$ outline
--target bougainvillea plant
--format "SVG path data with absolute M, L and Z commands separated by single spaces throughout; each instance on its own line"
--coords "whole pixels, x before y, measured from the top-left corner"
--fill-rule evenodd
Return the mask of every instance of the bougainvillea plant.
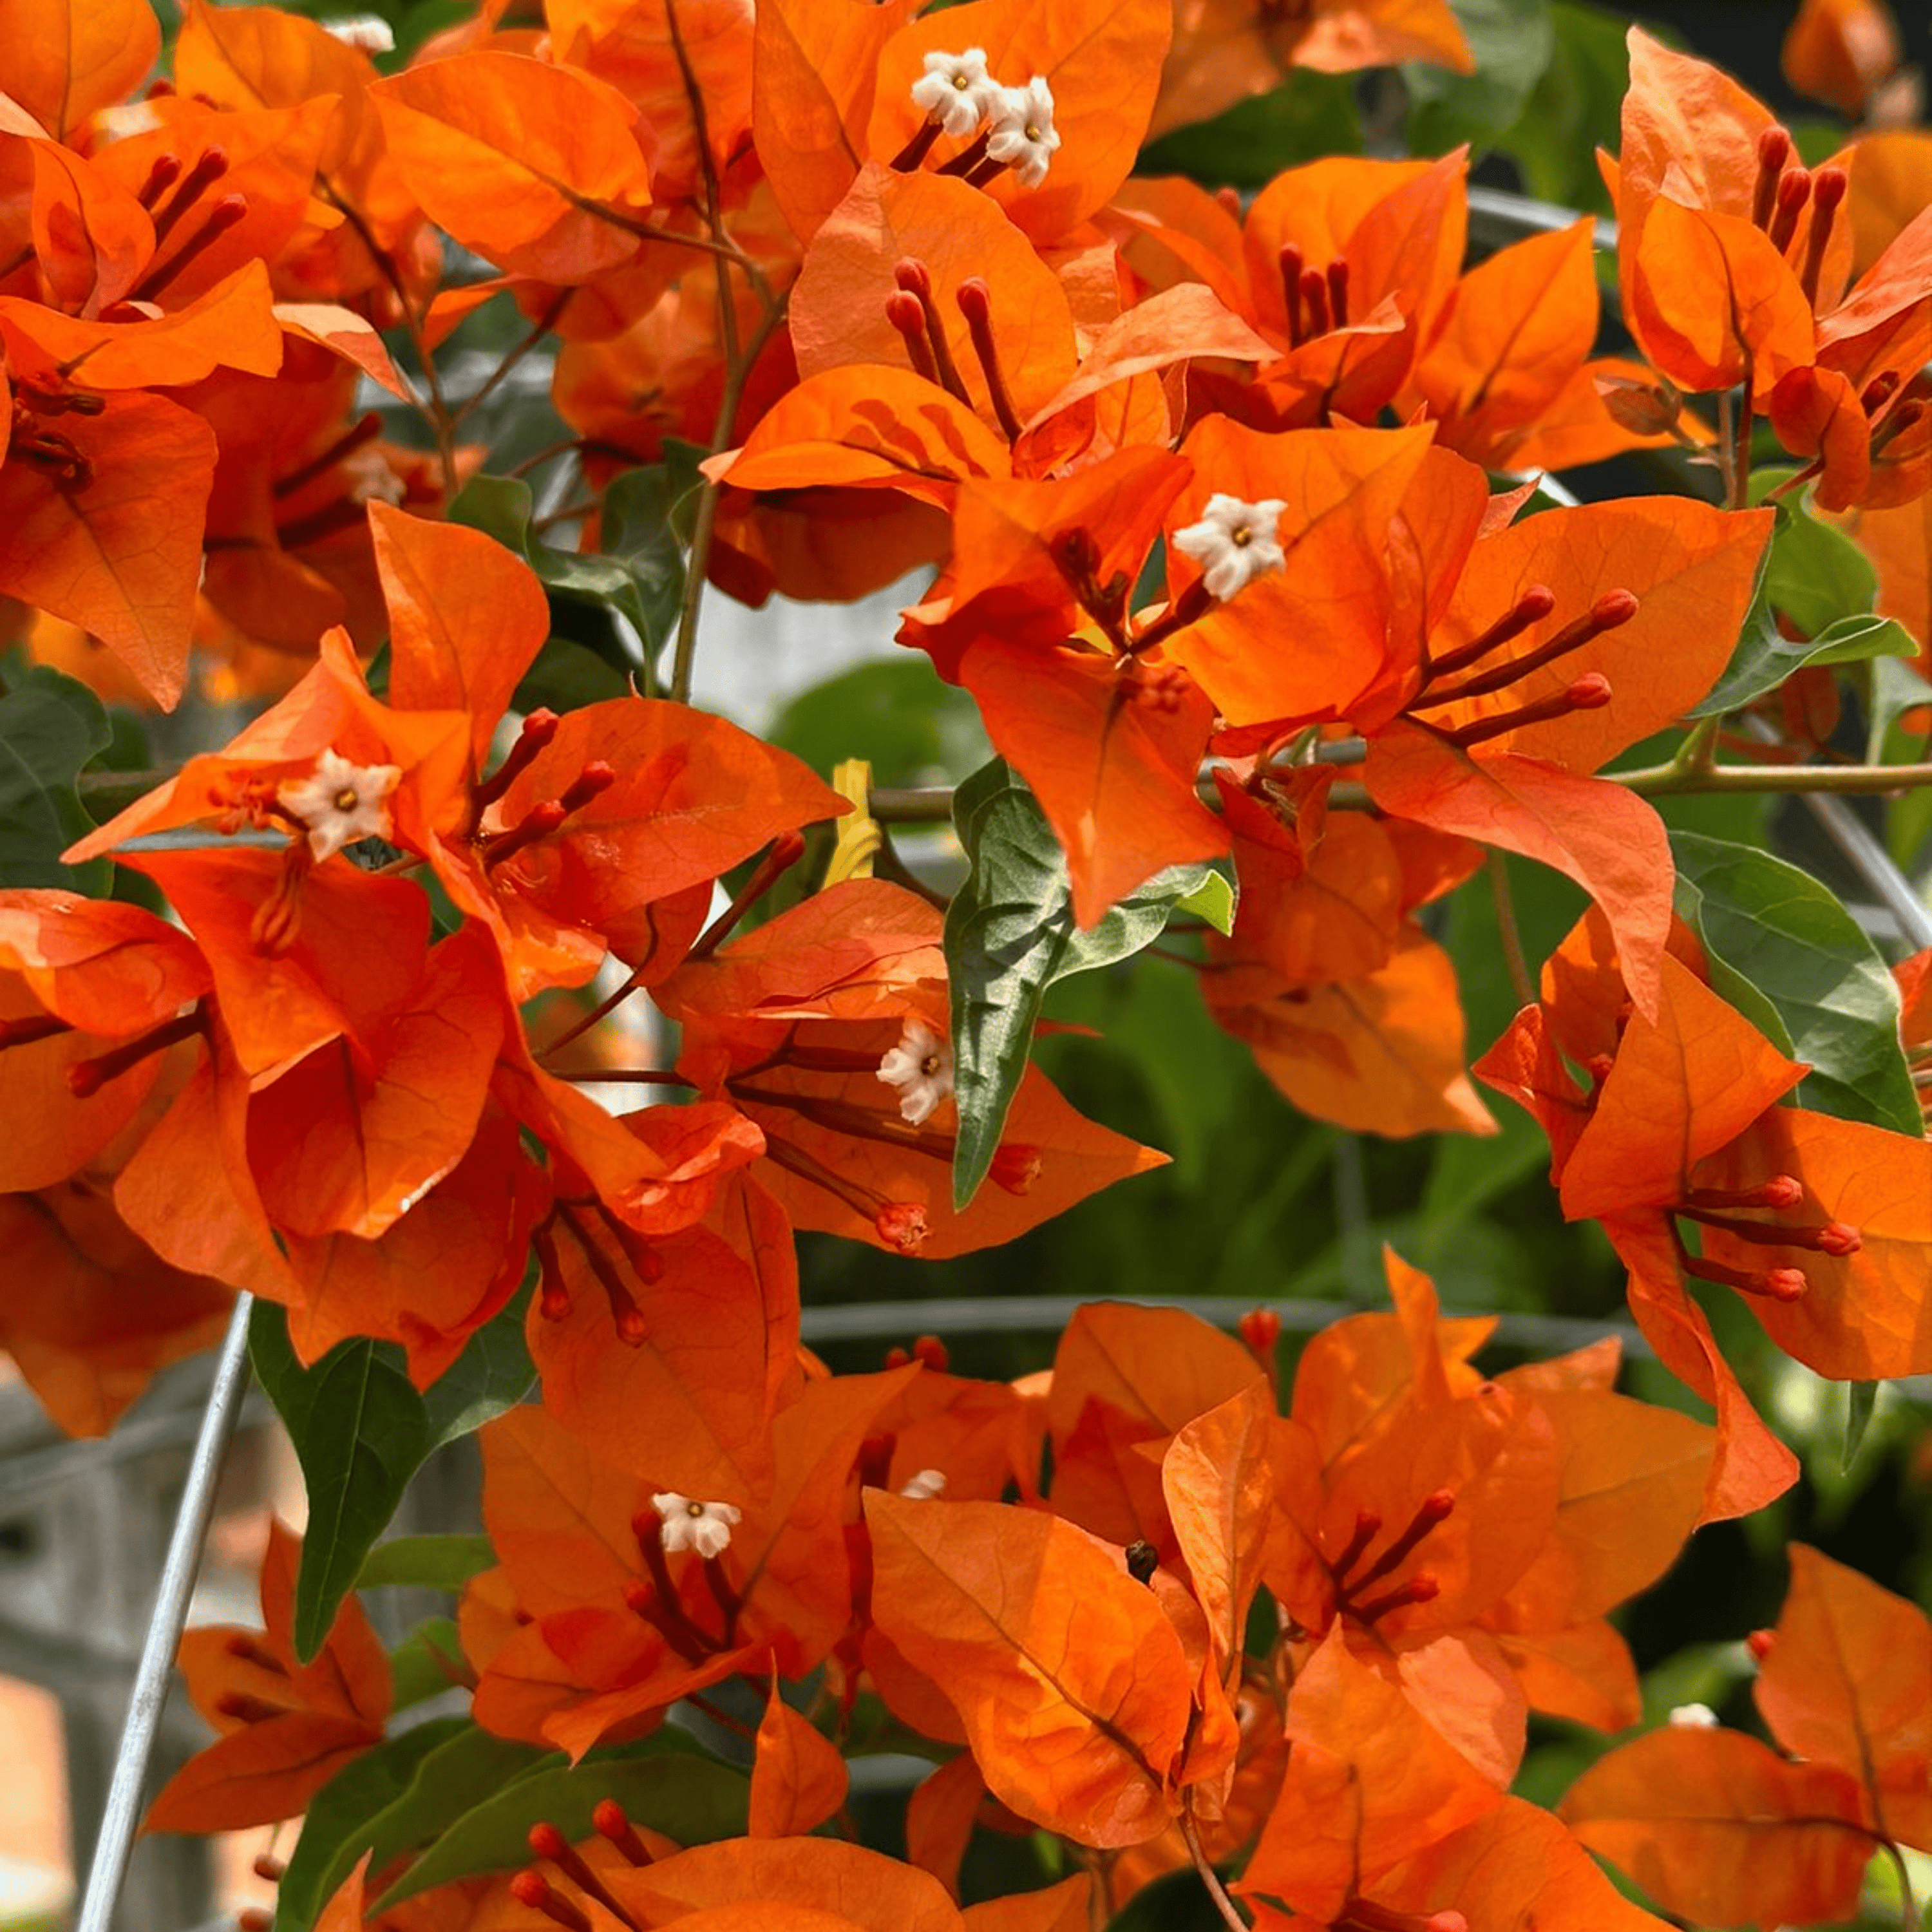
M 1916 1919 L 1914 1860 L 1932 1855 L 1932 1625 L 1909 1599 L 1924 1545 L 1864 1569 L 1826 1551 L 1857 1467 L 1912 1452 L 1910 1400 L 1878 1387 L 1932 1372 L 1932 951 L 1770 848 L 1808 794 L 1910 874 L 1932 821 L 1932 136 L 1881 0 L 1782 8 L 1786 110 L 1672 39 L 1564 0 L 493 0 L 350 22 L 202 0 L 0 0 L 0 1343 L 62 1429 L 96 1435 L 253 1295 L 253 1359 L 320 1505 L 268 1545 L 260 1628 L 192 1630 L 179 1666 L 215 1738 L 154 1796 L 147 1828 L 200 1834 L 279 1822 L 278 1931 L 1075 1932 L 1118 1924 L 1516 1932 Z M 934 1282 L 1086 1297 L 1046 1354 L 965 1368 L 932 1336 L 869 1363 L 800 1340 L 820 1292 L 917 1299 Z M 773 718 L 729 684 L 706 597 L 865 604 L 847 670 Z M 384 1540 L 410 1474 L 459 1436 L 481 1447 L 481 1522 Z M 1706 1547 L 1755 1552 L 1770 1589 L 1694 1629 L 1666 1574 Z M 360 1594 L 400 1583 L 456 1599 L 392 1651 Z M 1443 1304 L 1573 1317 L 1556 1354 Z M 1204 1290 L 1250 1310 L 1231 1334 L 1184 1305 Z

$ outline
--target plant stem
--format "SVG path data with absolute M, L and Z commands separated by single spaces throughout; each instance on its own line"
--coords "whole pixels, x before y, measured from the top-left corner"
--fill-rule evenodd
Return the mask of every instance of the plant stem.
M 1523 951 L 1508 875 L 1506 856 L 1502 850 L 1492 848 L 1485 860 L 1496 909 L 1500 941 L 1508 970 L 1519 1002 L 1526 1006 L 1536 1003 L 1537 993 Z
M 1252 1932 L 1248 1923 L 1226 1891 L 1210 1862 L 1206 1858 L 1194 1824 L 1190 1807 L 1184 1805 L 1178 1822 L 1193 1864 L 1222 1918 L 1234 1932 Z

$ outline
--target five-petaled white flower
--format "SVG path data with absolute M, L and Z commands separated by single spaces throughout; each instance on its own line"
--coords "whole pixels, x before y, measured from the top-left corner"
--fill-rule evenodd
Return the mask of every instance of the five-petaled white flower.
M 960 53 L 932 52 L 923 56 L 924 75 L 911 86 L 911 97 L 915 104 L 948 136 L 956 138 L 971 135 L 995 106 L 1003 90 L 988 73 L 984 50 L 973 46 Z
M 386 801 L 400 778 L 400 768 L 392 765 L 358 767 L 330 748 L 320 753 L 314 772 L 306 778 L 283 782 L 277 789 L 278 802 L 306 828 L 313 856 L 319 862 L 363 838 L 388 836 L 392 824 Z
M 949 1044 L 922 1022 L 915 1018 L 904 1021 L 899 1042 L 881 1058 L 875 1077 L 898 1090 L 902 1118 L 911 1125 L 921 1126 L 954 1090 L 953 1056 Z
M 1012 166 L 1021 186 L 1029 190 L 1038 187 L 1048 174 L 1052 154 L 1060 147 L 1061 138 L 1053 126 L 1054 104 L 1046 79 L 1036 75 L 1023 87 L 1002 87 L 992 112 L 986 152 L 991 160 Z
M 718 1557 L 730 1544 L 732 1528 L 741 1519 L 741 1511 L 736 1506 L 721 1502 L 704 1502 L 674 1492 L 654 1493 L 651 1503 L 661 1517 L 662 1547 L 670 1554 L 694 1549 L 701 1558 L 708 1560 Z
M 1276 536 L 1279 518 L 1286 506 L 1282 499 L 1250 502 L 1218 492 L 1210 497 L 1201 520 L 1174 532 L 1173 548 L 1202 565 L 1205 590 L 1216 600 L 1225 602 L 1258 576 L 1285 567 L 1285 554 Z
M 916 1472 L 898 1492 L 901 1497 L 914 1500 L 928 1500 L 935 1498 L 942 1493 L 946 1485 L 946 1478 L 943 1472 L 932 1468 Z

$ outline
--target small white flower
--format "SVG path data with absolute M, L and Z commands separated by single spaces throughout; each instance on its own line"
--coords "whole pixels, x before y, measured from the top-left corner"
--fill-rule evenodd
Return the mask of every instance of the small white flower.
M 1024 88 L 1001 88 L 992 113 L 986 152 L 990 160 L 1013 166 L 1021 186 L 1029 190 L 1038 187 L 1048 174 L 1052 154 L 1060 146 L 1060 137 L 1053 126 L 1054 106 L 1051 91 L 1045 78 L 1035 75 Z
M 915 1500 L 931 1500 L 938 1496 L 946 1487 L 946 1479 L 944 1472 L 928 1468 L 919 1471 L 897 1492 L 903 1498 Z
M 958 54 L 937 51 L 924 56 L 924 74 L 910 89 L 914 103 L 948 136 L 956 138 L 971 135 L 996 104 L 1003 90 L 987 71 L 984 50 L 972 46 Z
M 314 772 L 306 779 L 285 782 L 278 788 L 278 802 L 305 826 L 314 858 L 319 862 L 362 838 L 388 836 L 392 821 L 385 802 L 400 778 L 400 768 L 392 765 L 366 767 L 356 766 L 330 748 L 320 753 Z
M 742 1512 L 735 1506 L 719 1502 L 705 1502 L 675 1492 L 655 1493 L 650 1500 L 661 1519 L 662 1546 L 670 1554 L 694 1549 L 701 1558 L 708 1560 L 718 1556 L 730 1544 L 732 1528 L 740 1521 Z
M 899 1042 L 882 1058 L 875 1077 L 898 1090 L 901 1117 L 911 1125 L 921 1126 L 954 1090 L 953 1058 L 950 1046 L 921 1020 L 909 1019 L 904 1022 Z
M 1717 1714 L 1708 1706 L 1701 1702 L 1693 1702 L 1673 1708 L 1669 1713 L 1668 1722 L 1671 1726 L 1678 1728 L 1711 1729 L 1719 1727 L 1720 1720 Z
M 1276 536 L 1279 518 L 1286 506 L 1282 499 L 1250 503 L 1220 492 L 1210 497 L 1201 520 L 1173 533 L 1173 548 L 1203 566 L 1204 586 L 1210 596 L 1224 602 L 1258 576 L 1285 567 L 1285 554 Z

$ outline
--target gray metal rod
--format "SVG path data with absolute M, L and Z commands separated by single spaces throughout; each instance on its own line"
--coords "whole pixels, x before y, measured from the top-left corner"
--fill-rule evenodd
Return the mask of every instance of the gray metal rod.
M 254 1298 L 245 1293 L 239 1296 L 222 1347 L 170 1541 L 155 1604 L 134 1675 L 128 1709 L 74 1932 L 106 1932 L 123 1884 L 140 1820 L 142 1798 L 159 1720 L 213 1509 L 218 1479 L 247 1386 L 248 1328 Z

